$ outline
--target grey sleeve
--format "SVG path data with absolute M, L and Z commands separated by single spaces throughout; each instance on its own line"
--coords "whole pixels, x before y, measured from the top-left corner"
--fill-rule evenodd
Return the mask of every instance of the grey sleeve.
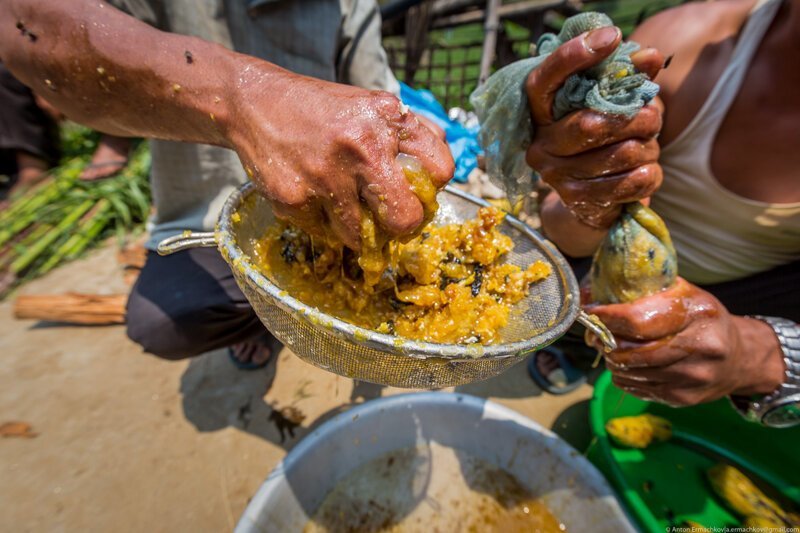
M 337 61 L 337 81 L 369 89 L 385 90 L 399 95 L 400 87 L 389 66 L 387 56 L 381 41 L 381 18 L 376 0 L 340 0 L 341 9 L 343 18 L 340 39 L 340 51 Z
M 163 0 L 103 0 L 107 3 L 133 17 L 154 27 L 165 31 L 169 31 L 165 9 Z

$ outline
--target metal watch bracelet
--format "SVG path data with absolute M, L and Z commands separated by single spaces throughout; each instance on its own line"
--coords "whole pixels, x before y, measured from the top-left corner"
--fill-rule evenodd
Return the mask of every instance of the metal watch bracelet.
M 784 318 L 753 315 L 748 317 L 765 322 L 772 328 L 778 338 L 783 354 L 786 369 L 784 383 L 774 392 L 765 396 L 755 398 L 731 397 L 732 404 L 746 419 L 763 424 L 770 427 L 790 427 L 800 424 L 800 326 L 794 322 Z

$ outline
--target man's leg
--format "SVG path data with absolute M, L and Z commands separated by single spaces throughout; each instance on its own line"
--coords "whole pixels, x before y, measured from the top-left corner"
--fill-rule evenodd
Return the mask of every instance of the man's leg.
M 32 92 L 20 82 L 0 62 L 0 132 L 0 151 L 4 152 L 0 158 L 0 174 L 6 174 L 11 180 L 0 185 L 0 209 L 8 203 L 4 200 L 14 192 L 26 189 L 44 176 L 44 172 L 58 161 L 59 157 L 58 129 L 54 119 L 39 107 Z
M 18 187 L 24 190 L 37 182 L 50 167 L 49 163 L 43 159 L 36 156 L 20 150 L 16 154 L 18 174 L 17 180 L 14 187 Z
M 129 153 L 132 143 L 132 139 L 103 134 L 100 139 L 96 148 L 92 156 L 91 162 L 83 169 L 79 177 L 83 180 L 88 181 L 92 181 L 112 177 L 121 171 L 127 166 L 129 158 Z
M 130 338 L 142 346 L 145 351 L 166 359 L 179 359 L 195 356 L 214 349 L 244 344 L 240 350 L 247 352 L 250 343 L 258 343 L 269 335 L 236 284 L 231 271 L 215 248 L 189 250 L 162 257 L 151 251 L 129 298 L 127 310 L 127 333 Z M 255 358 L 259 354 L 249 354 Z

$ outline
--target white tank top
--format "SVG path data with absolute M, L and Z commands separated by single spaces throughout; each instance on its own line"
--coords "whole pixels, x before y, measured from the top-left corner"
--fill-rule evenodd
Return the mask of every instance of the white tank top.
M 665 220 L 678 253 L 678 270 L 681 276 L 694 283 L 709 284 L 738 279 L 800 259 L 800 203 L 774 204 L 744 198 L 723 187 L 715 178 L 711 169 L 711 154 L 716 134 L 739 90 L 753 56 L 781 5 L 781 0 L 762 0 L 754 8 L 741 32 L 730 62 L 697 115 L 675 140 L 662 150 L 660 160 L 664 173 L 663 185 L 653 197 L 651 206 Z M 769 154 L 753 154 L 757 157 Z M 800 169 L 797 177 L 800 184 Z

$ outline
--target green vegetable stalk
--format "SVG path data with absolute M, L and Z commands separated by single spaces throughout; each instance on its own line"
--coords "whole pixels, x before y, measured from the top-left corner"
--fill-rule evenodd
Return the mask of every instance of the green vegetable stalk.
M 9 220 L 0 231 L 0 247 L 10 240 L 18 233 L 36 222 L 39 215 L 39 210 L 43 209 L 60 197 L 63 192 L 56 186 L 46 188 L 27 202 L 23 210 L 17 213 L 15 217 Z
M 42 194 L 45 189 L 55 188 L 55 182 L 51 177 L 47 177 L 24 192 L 14 196 L 10 199 L 11 203 L 7 208 L 0 212 L 0 227 L 5 227 L 9 222 L 17 217 L 21 213 L 29 209 L 29 203 Z
M 91 210 L 84 215 L 76 231 L 56 249 L 54 253 L 38 268 L 38 273 L 43 274 L 49 271 L 60 263 L 63 259 L 71 259 L 77 257 L 103 230 L 107 222 L 107 214 L 111 206 L 109 199 L 101 199 Z
M 90 198 L 81 203 L 78 207 L 68 214 L 50 231 L 43 237 L 29 248 L 13 262 L 9 267 L 9 271 L 15 274 L 19 273 L 27 267 L 41 254 L 63 234 L 67 231 L 91 208 L 94 203 Z
M 51 170 L 48 177 L 38 184 L 11 199 L 10 205 L 0 213 L 0 299 L 18 284 L 46 273 L 65 261 L 73 259 L 113 234 L 123 235 L 141 224 L 150 213 L 150 192 L 147 176 L 151 165 L 147 143 L 141 143 L 132 153 L 128 165 L 119 175 L 96 182 L 83 182 L 77 178 L 90 159 L 97 143 L 98 134 L 79 126 L 68 126 L 63 132 L 65 158 L 60 166 Z
M 18 235 L 15 239 L 17 242 L 12 243 L 0 258 L 0 269 L 4 269 L 20 255 L 24 253 L 32 244 L 38 241 L 51 230 L 53 226 L 49 224 L 41 224 L 32 228 L 29 233 Z

